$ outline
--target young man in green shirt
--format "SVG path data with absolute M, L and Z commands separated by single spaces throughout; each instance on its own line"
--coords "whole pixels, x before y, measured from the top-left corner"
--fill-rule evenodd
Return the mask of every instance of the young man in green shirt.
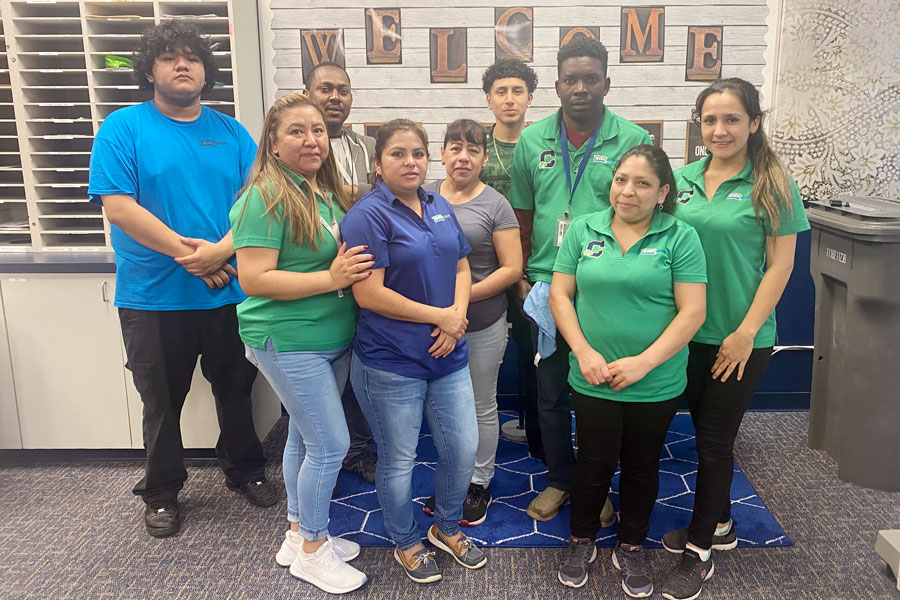
M 557 332 L 548 308 L 549 286 L 558 249 L 564 233 L 573 218 L 609 207 L 609 191 L 615 166 L 619 158 L 633 146 L 652 142 L 644 130 L 611 112 L 602 102 L 611 84 L 607 76 L 608 52 L 598 40 L 579 38 L 561 48 L 558 54 L 558 79 L 554 85 L 561 103 L 560 111 L 526 128 L 521 135 L 514 154 L 509 199 L 519 218 L 528 280 L 520 287 L 523 294 L 534 285 L 525 304 L 526 310 L 542 327 L 533 326 L 532 333 L 540 358 L 537 368 L 538 414 L 548 472 L 546 476 L 547 487 L 529 505 L 527 513 L 537 520 L 550 520 L 567 500 L 574 463 L 574 454 L 571 443 L 571 407 L 567 382 L 569 347 Z M 615 519 L 611 505 L 606 505 L 603 516 L 604 527 Z
M 510 190 L 510 175 L 515 149 L 520 135 L 526 124 L 526 112 L 531 103 L 538 81 L 535 71 L 529 66 L 517 59 L 501 59 L 485 70 L 482 81 L 487 103 L 494 115 L 496 121 L 486 128 L 486 141 L 488 152 L 488 159 L 480 179 L 508 198 Z M 507 314 L 507 319 L 511 325 L 511 332 L 517 351 L 517 364 L 520 380 L 524 385 L 525 431 L 530 454 L 543 460 L 543 448 L 537 416 L 537 399 L 536 378 L 530 324 L 522 310 L 522 299 L 515 285 L 507 292 L 510 309 Z

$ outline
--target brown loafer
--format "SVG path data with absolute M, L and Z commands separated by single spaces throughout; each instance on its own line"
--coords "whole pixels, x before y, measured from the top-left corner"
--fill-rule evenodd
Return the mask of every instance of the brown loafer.
M 545 490 L 539 493 L 531 502 L 526 510 L 526 514 L 536 520 L 545 521 L 552 519 L 557 515 L 560 508 L 568 502 L 569 498 L 569 492 L 561 490 L 548 486 Z

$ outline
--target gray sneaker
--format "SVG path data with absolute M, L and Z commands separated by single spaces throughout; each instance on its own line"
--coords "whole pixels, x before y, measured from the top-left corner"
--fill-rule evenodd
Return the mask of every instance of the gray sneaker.
M 635 598 L 644 598 L 650 596 L 653 592 L 653 583 L 649 573 L 648 560 L 643 546 L 624 544 L 620 542 L 616 546 L 612 555 L 612 562 L 615 568 L 622 571 L 622 588 L 628 596 Z
M 403 554 L 396 546 L 393 553 L 395 560 L 401 564 L 409 578 L 414 582 L 423 584 L 437 581 L 441 579 L 442 575 L 439 567 L 434 559 L 435 553 L 424 548 L 415 553 L 413 561 L 411 563 L 406 560 Z
M 428 540 L 436 547 L 446 552 L 452 556 L 457 563 L 468 569 L 477 569 L 483 567 L 487 562 L 487 558 L 483 551 L 476 546 L 471 540 L 464 535 L 454 542 L 445 537 L 436 524 L 428 529 L 427 536 Z
M 703 583 L 714 574 L 714 566 L 711 553 L 708 560 L 702 561 L 697 553 L 691 549 L 685 549 L 677 566 L 662 583 L 662 596 L 667 600 L 694 600 L 699 597 L 702 590 Z
M 585 585 L 588 579 L 588 565 L 596 560 L 597 550 L 594 539 L 586 538 L 577 538 L 573 536 L 569 539 L 567 547 L 563 552 L 562 559 L 558 572 L 558 579 L 563 585 L 574 588 L 579 588 Z
M 662 545 L 668 551 L 674 553 L 683 553 L 687 543 L 688 533 L 688 529 L 685 528 L 671 531 L 665 534 L 662 539 Z M 736 532 L 736 521 L 732 520 L 730 528 L 728 532 L 722 535 L 713 535 L 711 548 L 712 550 L 725 551 L 734 549 L 738 543 Z

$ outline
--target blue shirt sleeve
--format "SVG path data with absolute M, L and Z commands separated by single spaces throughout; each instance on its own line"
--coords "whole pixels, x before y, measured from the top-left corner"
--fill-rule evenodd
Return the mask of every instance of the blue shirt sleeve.
M 131 136 L 125 123 L 111 115 L 103 123 L 93 143 L 90 161 L 88 194 L 91 202 L 102 206 L 102 195 L 122 194 L 130 196 L 139 202 L 138 193 L 137 160 L 134 151 L 133 136 Z
M 240 167 L 242 180 L 245 184 L 255 161 L 257 150 L 257 145 L 244 126 L 238 123 L 239 129 Z
M 369 246 L 367 252 L 374 255 L 374 262 L 373 269 L 382 269 L 390 266 L 390 259 L 388 247 L 388 239 L 387 220 L 373 208 L 370 203 L 358 203 L 350 209 L 340 223 L 341 238 L 347 243 L 347 249 L 361 245 Z

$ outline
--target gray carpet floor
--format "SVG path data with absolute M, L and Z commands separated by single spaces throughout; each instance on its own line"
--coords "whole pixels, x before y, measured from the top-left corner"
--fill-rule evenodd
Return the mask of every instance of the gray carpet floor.
M 129 492 L 142 470 L 139 462 L 117 461 L 0 466 L 0 599 L 232 599 L 321 598 L 327 595 L 295 579 L 273 562 L 286 526 L 284 500 L 270 509 L 258 509 L 224 488 L 222 476 L 214 461 L 190 461 L 189 479 L 180 497 L 185 514 L 182 532 L 165 540 L 150 539 L 142 525 L 142 503 Z M 825 453 L 809 450 L 805 442 L 808 418 L 806 413 L 748 413 L 737 444 L 737 460 L 794 543 L 794 547 L 738 550 L 716 553 L 716 575 L 706 584 L 701 598 L 730 600 L 777 599 L 900 599 L 895 580 L 873 549 L 878 529 L 900 528 L 900 495 L 863 489 L 837 480 L 835 463 Z M 585 589 L 571 590 L 557 583 L 558 549 L 489 549 L 489 566 L 474 573 L 443 559 L 444 580 L 429 586 L 419 586 L 405 579 L 386 548 L 367 548 L 353 564 L 368 574 L 370 583 L 347 597 L 387 599 L 418 598 L 450 599 L 589 598 L 625 598 L 607 550 L 602 550 Z M 657 581 L 676 563 L 676 556 L 656 549 L 649 554 Z M 281 422 L 266 441 L 267 454 L 279 457 L 285 431 Z M 271 460 L 269 476 L 280 482 L 280 459 Z

